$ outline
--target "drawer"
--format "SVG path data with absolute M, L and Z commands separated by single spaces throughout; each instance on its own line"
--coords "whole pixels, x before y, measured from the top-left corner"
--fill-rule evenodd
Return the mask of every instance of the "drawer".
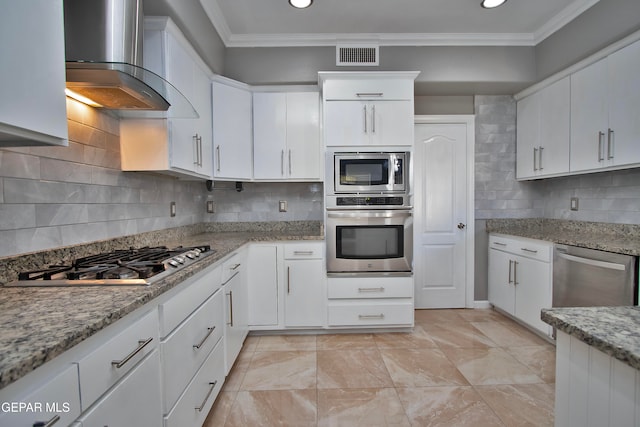
M 232 277 L 241 270 L 242 265 L 244 261 L 244 256 L 238 253 L 234 253 L 230 258 L 223 262 L 222 267 L 222 274 L 221 283 L 224 284 Z
M 224 349 L 223 342 L 220 341 L 202 365 L 173 409 L 164 418 L 164 427 L 200 426 L 203 424 L 216 398 L 222 387 L 225 378 L 224 361 Z
M 414 322 L 414 306 L 412 300 L 401 301 L 397 300 L 367 300 L 363 301 L 349 301 L 329 302 L 328 309 L 328 326 L 366 326 L 397 325 L 412 326 Z
M 223 319 L 223 292 L 219 291 L 211 297 L 164 341 L 161 345 L 163 375 L 165 387 L 164 402 L 166 413 L 171 409 L 197 370 L 222 336 L 224 330 Z
M 414 83 L 412 79 L 390 79 L 386 80 L 378 79 L 344 79 L 328 80 L 324 82 L 322 91 L 324 100 L 413 100 L 414 92 Z
M 17 409 L 13 411 L 12 407 L 0 411 L 0 426 L 25 427 L 32 427 L 38 422 L 52 422 L 55 418 L 59 417 L 56 425 L 67 426 L 80 415 L 80 395 L 78 387 L 78 372 L 75 364 L 70 366 L 51 380 L 26 396 L 5 396 L 0 394 L 0 400 L 4 405 L 19 404 L 26 404 L 34 410 Z
M 123 377 L 141 360 L 158 346 L 158 315 L 156 310 L 154 309 L 105 343 L 78 362 L 80 389 L 82 400 L 82 409 L 85 410 L 112 386 Z
M 329 299 L 396 298 L 409 298 L 413 297 L 414 287 L 413 277 L 382 277 L 360 278 L 343 277 L 338 278 L 334 277 L 328 277 L 327 282 Z
M 150 355 L 137 365 L 115 386 L 102 396 L 100 400 L 81 416 L 79 421 L 83 427 L 122 426 L 150 427 L 161 425 L 162 421 L 160 367 L 160 359 L 158 351 L 154 350 Z
M 181 291 L 166 302 L 159 305 L 160 321 L 160 336 L 165 337 L 190 315 L 208 298 L 218 290 L 221 286 L 222 266 L 213 266 L 195 276 L 194 278 L 188 279 L 191 283 Z
M 546 262 L 550 262 L 553 254 L 553 243 L 540 240 L 495 234 L 491 234 L 489 240 L 489 247 L 495 249 L 514 254 Z
M 324 250 L 324 243 L 302 243 L 298 244 L 284 244 L 284 259 L 322 259 Z

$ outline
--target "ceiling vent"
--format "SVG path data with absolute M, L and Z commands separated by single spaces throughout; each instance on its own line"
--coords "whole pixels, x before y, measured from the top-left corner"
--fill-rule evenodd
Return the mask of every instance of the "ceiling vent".
M 336 50 L 336 66 L 379 66 L 379 47 L 376 45 L 337 45 Z

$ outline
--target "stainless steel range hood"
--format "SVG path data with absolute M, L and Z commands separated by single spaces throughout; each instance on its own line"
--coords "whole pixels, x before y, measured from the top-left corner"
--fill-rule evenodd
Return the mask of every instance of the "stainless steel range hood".
M 121 117 L 198 117 L 197 113 L 188 100 L 171 84 L 153 72 L 142 68 L 143 49 L 143 30 L 144 20 L 141 0 L 64 0 L 67 95 L 98 108 L 116 110 Z

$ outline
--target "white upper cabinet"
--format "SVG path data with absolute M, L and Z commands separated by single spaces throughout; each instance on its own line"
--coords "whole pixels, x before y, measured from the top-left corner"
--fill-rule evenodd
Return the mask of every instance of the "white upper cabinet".
M 253 167 L 252 160 L 253 135 L 252 128 L 252 98 L 250 87 L 238 82 L 217 76 L 212 85 L 214 165 L 214 178 L 218 179 L 241 180 L 251 180 Z
M 569 172 L 570 138 L 570 79 L 567 77 L 519 101 L 517 105 L 517 180 L 527 179 L 561 175 Z
M 145 67 L 170 81 L 192 104 L 200 117 L 196 118 L 136 119 L 121 119 L 121 154 L 123 170 L 165 172 L 177 176 L 211 179 L 213 175 L 212 138 L 210 84 L 211 72 L 189 44 L 181 32 L 169 18 L 163 17 L 145 18 L 145 40 L 144 61 Z
M 417 76 L 416 72 L 345 73 L 337 72 L 321 73 L 319 75 L 323 87 L 324 137 L 326 146 L 355 146 L 366 147 L 403 145 L 408 146 L 413 145 L 414 109 L 414 81 Z
M 49 145 L 68 146 L 68 138 L 65 89 L 65 55 L 62 0 L 34 0 L 27 2 L 17 1 L 4 3 L 3 11 L 0 15 L 0 56 L 3 60 L 0 70 L 0 91 L 2 98 L 0 105 L 0 147 L 39 145 Z
M 321 153 L 319 115 L 319 96 L 317 92 L 255 92 L 253 96 L 254 160 L 254 178 L 269 180 L 312 181 L 321 179 Z
M 640 163 L 640 122 L 638 118 L 640 114 L 640 42 L 636 42 L 577 72 L 571 76 L 571 171 L 594 170 L 604 168 L 616 168 Z

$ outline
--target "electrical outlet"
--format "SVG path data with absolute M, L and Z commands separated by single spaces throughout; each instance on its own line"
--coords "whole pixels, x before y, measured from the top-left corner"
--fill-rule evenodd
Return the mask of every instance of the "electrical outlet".
M 214 205 L 214 201 L 210 200 L 208 200 L 206 204 L 206 212 L 209 213 L 213 213 L 215 212 Z
M 282 212 L 287 212 L 287 201 L 281 201 L 283 200 L 279 201 L 279 211 Z
M 175 217 L 176 215 L 176 202 L 171 202 L 170 205 L 170 215 L 171 217 Z
M 570 202 L 570 209 L 573 211 L 578 211 L 579 201 L 578 197 L 571 197 Z

